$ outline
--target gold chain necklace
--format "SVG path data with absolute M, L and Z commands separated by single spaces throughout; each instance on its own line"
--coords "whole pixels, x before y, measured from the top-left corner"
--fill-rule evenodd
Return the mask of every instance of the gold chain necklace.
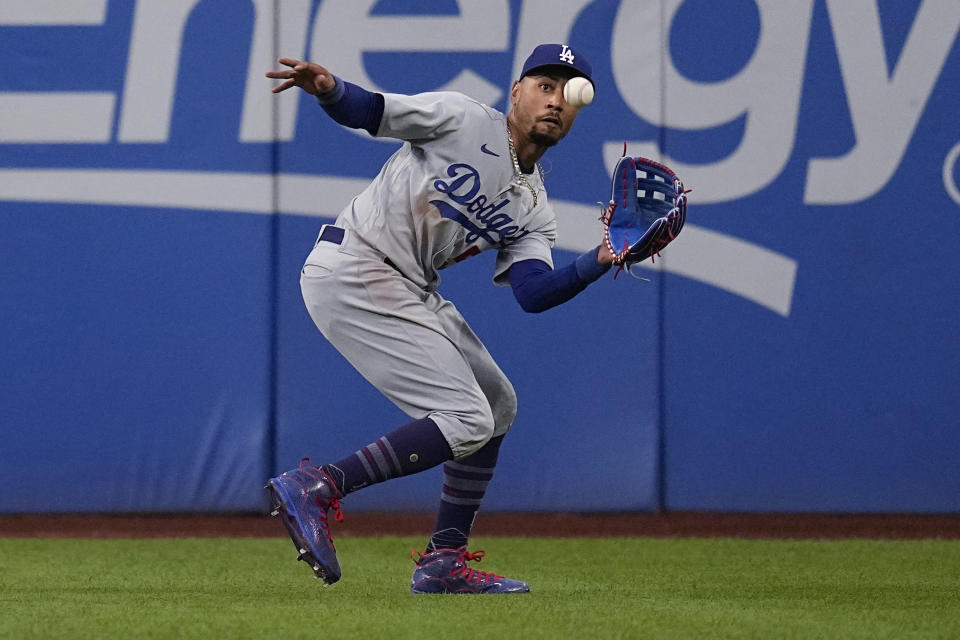
M 533 199 L 533 206 L 536 207 L 538 200 L 538 196 L 537 192 L 527 179 L 520 169 L 518 158 L 513 140 L 508 127 L 507 131 L 508 135 L 508 145 L 515 172 L 515 174 L 527 189 L 531 192 Z M 542 179 L 542 170 L 537 162 L 537 167 L 541 174 Z

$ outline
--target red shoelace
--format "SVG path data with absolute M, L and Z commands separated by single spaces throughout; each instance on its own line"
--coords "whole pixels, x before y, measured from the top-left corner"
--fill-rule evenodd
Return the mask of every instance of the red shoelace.
M 495 574 L 473 569 L 467 566 L 466 562 L 471 561 L 475 561 L 480 562 L 485 555 L 485 550 L 479 550 L 471 552 L 464 548 L 457 550 L 459 565 L 450 571 L 450 575 L 456 577 L 461 577 L 469 583 L 477 584 L 499 580 L 502 576 Z M 420 551 L 415 550 L 411 553 L 411 557 L 417 562 L 424 557 Z
M 327 507 L 318 518 L 320 524 L 325 536 L 335 550 L 333 540 L 329 530 L 329 525 L 327 519 L 327 514 L 330 509 L 334 509 L 334 520 L 337 522 L 344 522 L 344 517 L 340 507 L 340 503 L 338 498 L 334 496 L 328 502 Z M 311 465 L 309 458 L 302 458 L 299 467 L 302 470 L 305 464 L 310 468 L 314 469 L 324 476 L 336 493 L 337 490 L 336 485 L 331 477 L 322 468 Z M 314 500 L 317 505 L 323 507 L 323 501 L 319 498 L 315 496 Z

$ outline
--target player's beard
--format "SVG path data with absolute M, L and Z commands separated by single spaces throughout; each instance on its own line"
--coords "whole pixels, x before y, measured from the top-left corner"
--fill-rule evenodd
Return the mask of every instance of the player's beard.
M 560 140 L 562 136 L 551 135 L 534 130 L 529 134 L 529 140 L 538 146 L 547 147 L 555 146 Z
M 539 146 L 546 147 L 551 147 L 557 144 L 564 136 L 566 132 L 559 126 L 554 126 L 544 125 L 538 122 L 531 127 L 528 139 Z

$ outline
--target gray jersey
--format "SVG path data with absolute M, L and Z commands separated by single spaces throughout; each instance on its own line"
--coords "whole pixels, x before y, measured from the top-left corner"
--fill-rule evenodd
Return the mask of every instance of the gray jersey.
M 538 171 L 524 177 L 538 194 L 536 207 L 532 192 L 516 176 L 508 144 L 506 116 L 459 93 L 436 92 L 414 95 L 384 94 L 384 114 L 376 136 L 396 138 L 406 142 L 390 157 L 372 183 L 343 209 L 336 224 L 348 228 L 387 257 L 403 274 L 421 288 L 434 290 L 439 282 L 439 270 L 482 251 L 494 248 L 498 250 L 493 282 L 506 285 L 506 272 L 514 262 L 534 258 L 553 266 L 551 252 L 556 236 L 556 221 Z

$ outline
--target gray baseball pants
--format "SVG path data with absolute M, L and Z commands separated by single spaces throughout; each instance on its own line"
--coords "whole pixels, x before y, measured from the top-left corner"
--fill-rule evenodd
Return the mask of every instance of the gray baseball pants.
M 516 395 L 512 385 L 454 305 L 436 292 L 421 290 L 387 262 L 383 255 L 349 230 L 322 233 L 303 266 L 300 281 L 303 298 L 309 314 L 323 335 L 365 378 L 414 420 L 429 416 L 443 433 L 456 459 L 464 458 L 482 447 L 491 438 L 506 433 L 516 416 Z

